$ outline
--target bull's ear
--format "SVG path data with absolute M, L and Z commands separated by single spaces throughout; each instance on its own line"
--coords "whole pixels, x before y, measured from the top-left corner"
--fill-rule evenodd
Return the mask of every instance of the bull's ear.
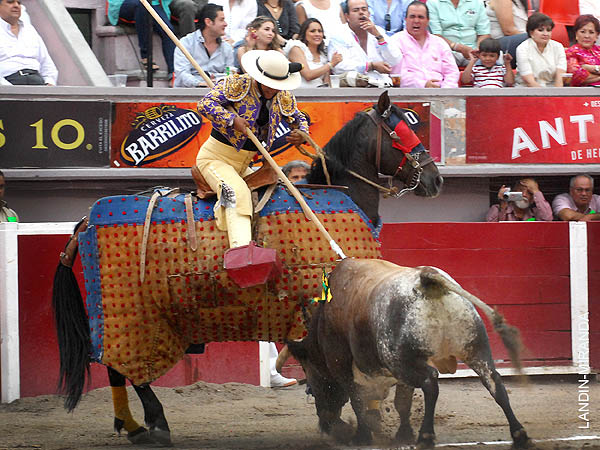
M 303 341 L 287 341 L 286 343 L 291 354 L 295 358 L 299 361 L 307 358 L 307 352 L 306 347 Z
M 380 96 L 378 100 L 377 106 L 377 110 L 380 115 L 387 111 L 390 105 L 390 101 L 389 96 L 387 91 L 384 91 Z

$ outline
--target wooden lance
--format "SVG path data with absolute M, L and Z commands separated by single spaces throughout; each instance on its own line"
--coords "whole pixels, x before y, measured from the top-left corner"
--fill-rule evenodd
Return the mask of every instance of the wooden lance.
M 300 205 L 306 217 L 314 223 L 327 240 L 332 248 L 342 260 L 346 257 L 339 245 L 333 239 L 308 205 L 297 188 L 293 185 L 282 171 L 262 144 L 250 129 L 246 127 L 246 134 L 256 146 L 264 158 L 275 171 L 280 178 Z M 171 39 L 174 43 L 182 52 L 211 89 L 215 86 L 211 79 L 203 70 L 186 48 L 182 44 L 169 27 L 152 7 L 147 0 L 139 0 L 142 4 Z M 237 112 L 231 106 L 227 109 L 235 113 Z

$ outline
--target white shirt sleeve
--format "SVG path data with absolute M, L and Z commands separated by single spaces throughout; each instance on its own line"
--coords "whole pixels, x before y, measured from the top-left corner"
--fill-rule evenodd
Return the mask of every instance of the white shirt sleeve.
M 533 70 L 532 68 L 528 50 L 529 48 L 529 44 L 527 40 L 518 46 L 516 50 L 517 68 L 518 73 L 522 76 L 527 75 L 533 74 Z
M 39 42 L 39 55 L 40 69 L 39 71 L 47 84 L 57 85 L 58 71 L 52 59 L 49 54 L 47 49 L 41 37 L 35 32 L 37 34 Z
M 394 66 L 402 61 L 402 53 L 399 47 L 388 37 L 383 29 L 379 27 L 376 27 L 380 33 L 384 38 L 385 44 L 381 44 L 377 43 L 378 53 L 382 61 L 387 62 L 390 66 Z

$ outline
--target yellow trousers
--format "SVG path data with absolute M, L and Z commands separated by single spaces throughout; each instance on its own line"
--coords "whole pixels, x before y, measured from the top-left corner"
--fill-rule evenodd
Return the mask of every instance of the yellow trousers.
M 254 156 L 254 152 L 242 150 L 238 152 L 234 147 L 220 142 L 210 136 L 199 150 L 196 159 L 196 165 L 209 185 L 217 194 L 218 201 L 215 206 L 214 212 L 217 228 L 228 233 L 230 248 L 248 244 L 251 239 L 251 219 L 253 212 L 251 193 L 243 177 L 253 172 L 248 166 Z M 221 203 L 222 188 L 223 182 L 235 191 L 235 208 L 224 208 Z

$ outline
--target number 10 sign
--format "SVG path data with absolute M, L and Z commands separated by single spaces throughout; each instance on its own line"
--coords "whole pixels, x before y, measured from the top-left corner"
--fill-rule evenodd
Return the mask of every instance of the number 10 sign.
M 108 166 L 110 150 L 110 102 L 66 101 L 20 101 L 6 100 L 0 102 L 0 167 L 9 168 L 35 167 L 40 168 L 75 167 L 97 167 Z

